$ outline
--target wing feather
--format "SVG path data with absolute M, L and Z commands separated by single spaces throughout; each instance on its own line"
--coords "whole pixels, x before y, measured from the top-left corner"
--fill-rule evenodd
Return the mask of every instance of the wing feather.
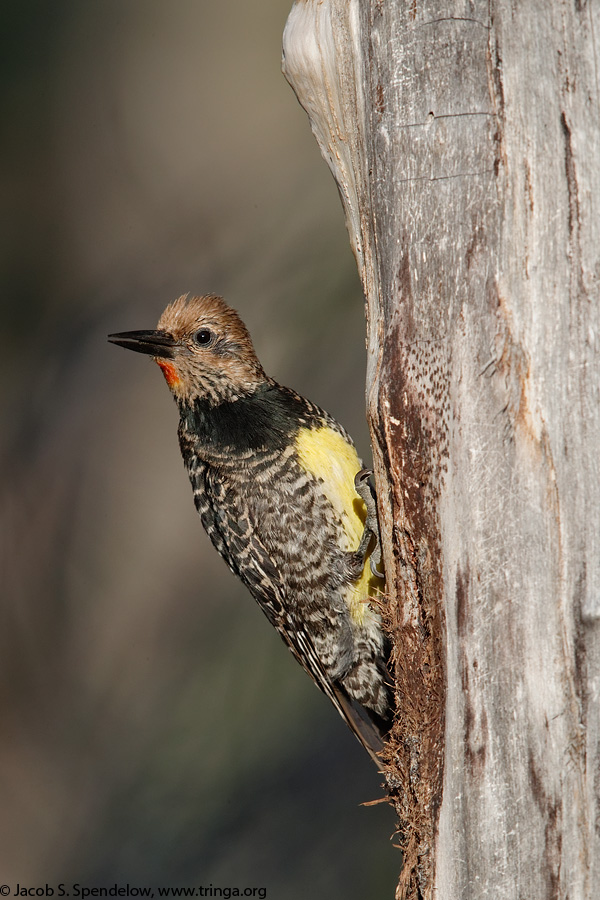
M 340 683 L 330 680 L 320 660 L 310 636 L 301 621 L 294 617 L 292 605 L 287 602 L 284 585 L 281 580 L 276 565 L 247 517 L 247 510 L 236 500 L 234 492 L 226 490 L 221 483 L 221 491 L 213 484 L 214 503 L 209 503 L 212 522 L 207 529 L 217 547 L 232 571 L 242 580 L 296 659 L 329 699 L 376 763 L 381 768 L 382 762 L 378 755 L 383 748 L 387 728 L 384 723 L 378 723 L 374 715 L 351 698 Z M 222 495 L 223 491 L 227 494 L 227 499 Z

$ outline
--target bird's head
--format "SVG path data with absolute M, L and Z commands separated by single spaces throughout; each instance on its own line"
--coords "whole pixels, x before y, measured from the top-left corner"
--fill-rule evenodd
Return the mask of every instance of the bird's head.
M 152 356 L 160 367 L 175 398 L 183 404 L 200 398 L 214 404 L 240 397 L 251 393 L 268 380 L 254 350 L 248 330 L 238 315 L 222 298 L 215 295 L 192 297 L 184 295 L 169 305 L 160 317 L 156 330 L 128 332 L 110 335 L 109 341 L 129 349 Z

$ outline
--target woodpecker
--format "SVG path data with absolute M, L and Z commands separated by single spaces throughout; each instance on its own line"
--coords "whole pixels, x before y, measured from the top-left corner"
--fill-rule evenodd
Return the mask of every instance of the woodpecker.
M 179 444 L 201 521 L 212 542 L 233 573 L 241 579 L 300 664 L 332 702 L 377 764 L 392 718 L 391 682 L 387 667 L 389 649 L 377 609 L 380 576 L 376 567 L 377 536 L 376 511 L 367 476 L 349 435 L 333 417 L 303 397 L 266 375 L 256 354 L 248 330 L 237 313 L 218 295 L 180 297 L 166 308 L 154 330 L 110 334 L 109 341 L 152 357 L 161 369 L 180 411 Z

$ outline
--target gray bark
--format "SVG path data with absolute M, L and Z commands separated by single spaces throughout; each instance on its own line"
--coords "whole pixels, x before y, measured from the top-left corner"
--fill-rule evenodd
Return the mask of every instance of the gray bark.
M 600 189 L 599 68 L 600 4 L 578 0 L 297 0 L 284 34 L 284 70 L 310 118 L 312 128 L 338 184 L 367 303 L 368 345 L 367 399 L 378 490 L 391 630 L 395 644 L 399 716 L 392 736 L 386 782 L 399 814 L 405 857 L 397 896 L 414 898 L 593 898 L 600 886 L 599 752 L 600 624 L 600 304 Z

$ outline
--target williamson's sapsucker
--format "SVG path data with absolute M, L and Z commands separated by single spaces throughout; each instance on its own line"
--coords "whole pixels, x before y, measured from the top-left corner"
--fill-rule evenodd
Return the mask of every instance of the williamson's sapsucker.
M 388 650 L 376 606 L 368 602 L 381 591 L 369 565 L 370 534 L 365 528 L 366 506 L 355 489 L 355 476 L 362 467 L 349 434 L 326 412 L 265 374 L 242 319 L 218 296 L 181 297 L 167 307 L 155 330 L 110 335 L 111 342 L 152 356 L 159 365 L 180 409 L 179 443 L 193 489 L 195 504 L 207 533 L 231 570 L 242 580 L 301 665 L 325 693 L 377 763 L 392 717 L 392 696 L 387 664 Z

